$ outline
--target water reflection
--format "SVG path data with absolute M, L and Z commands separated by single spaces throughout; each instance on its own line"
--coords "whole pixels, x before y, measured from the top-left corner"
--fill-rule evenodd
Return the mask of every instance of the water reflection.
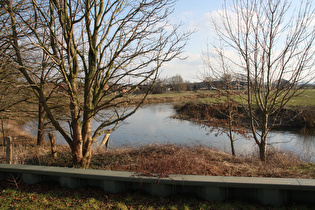
M 315 136 L 298 134 L 293 132 L 287 131 L 273 131 L 269 136 L 269 141 L 270 143 L 273 147 L 289 151 L 291 151 L 297 154 L 304 160 L 310 162 L 315 162 Z
M 228 137 L 224 134 L 216 136 L 216 133 L 209 133 L 209 129 L 205 129 L 194 123 L 187 121 L 172 118 L 173 115 L 176 114 L 172 104 L 157 104 L 153 105 L 148 105 L 140 109 L 120 125 L 112 134 L 110 138 L 110 147 L 119 147 L 129 145 L 136 146 L 154 143 L 162 143 L 185 144 L 191 145 L 200 144 L 220 149 L 227 152 L 230 152 L 230 143 Z M 272 131 L 269 135 L 270 139 L 269 142 L 273 147 L 294 152 L 299 155 L 304 159 L 310 161 L 315 162 L 315 137 L 302 135 L 287 131 Z M 235 143 L 235 149 L 237 154 L 251 153 L 253 151 L 257 149 L 257 147 L 253 141 L 247 140 L 240 136 L 236 136 L 237 140 Z M 56 139 L 58 143 L 65 144 L 65 142 L 60 135 L 56 134 Z M 37 132 L 29 131 L 35 134 Z M 93 125 L 97 125 L 96 121 Z
M 209 129 L 205 129 L 194 123 L 187 121 L 171 118 L 175 114 L 176 114 L 172 104 L 157 104 L 147 106 L 139 110 L 136 114 L 132 116 L 111 135 L 111 143 L 115 146 L 132 145 L 136 146 L 158 142 L 163 143 L 186 144 L 201 144 L 217 148 L 230 153 L 230 143 L 228 137 L 224 134 L 216 136 L 215 132 L 209 134 Z M 272 131 L 269 135 L 270 139 L 269 141 L 271 146 L 281 149 L 291 151 L 299 155 L 304 159 L 310 161 L 315 162 L 315 136 L 310 136 L 300 135 L 296 133 L 287 131 Z M 241 154 L 250 153 L 257 149 L 257 148 L 253 141 L 245 139 L 243 136 L 236 136 L 235 147 L 237 154 Z

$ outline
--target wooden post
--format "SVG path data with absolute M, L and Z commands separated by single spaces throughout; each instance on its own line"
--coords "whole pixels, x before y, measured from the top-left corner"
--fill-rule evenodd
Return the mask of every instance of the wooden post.
M 6 153 L 6 162 L 9 164 L 13 163 L 12 162 L 13 153 L 12 155 L 13 152 L 12 149 L 13 148 L 12 146 L 13 142 L 12 141 L 12 137 L 5 137 L 5 141 L 7 142 Z
M 4 128 L 3 117 L 1 120 L 1 126 L 3 137 L 3 145 L 5 148 L 6 144 L 6 141 Z
M 56 147 L 55 137 L 54 133 L 50 132 L 49 135 L 50 140 L 51 144 L 51 151 L 53 159 L 56 159 L 57 158 L 57 154 Z

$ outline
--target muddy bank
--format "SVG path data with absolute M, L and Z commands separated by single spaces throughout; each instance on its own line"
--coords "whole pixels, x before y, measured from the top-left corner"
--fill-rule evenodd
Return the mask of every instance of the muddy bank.
M 275 114 L 270 116 L 270 124 L 274 119 L 276 123 L 274 127 L 276 129 L 286 129 L 311 130 L 315 130 L 315 107 L 296 107 L 288 109 L 282 109 L 278 116 L 275 120 Z M 175 108 L 179 118 L 184 119 L 191 120 L 197 122 L 206 124 L 210 120 L 214 118 L 223 120 L 227 118 L 228 113 L 228 109 L 226 105 L 215 105 L 205 104 L 192 102 L 189 102 L 176 105 Z M 235 116 L 240 123 L 241 121 L 241 126 L 248 127 L 249 123 L 249 119 L 243 107 L 235 107 L 234 110 Z M 259 120 L 260 111 L 256 109 L 255 114 Z

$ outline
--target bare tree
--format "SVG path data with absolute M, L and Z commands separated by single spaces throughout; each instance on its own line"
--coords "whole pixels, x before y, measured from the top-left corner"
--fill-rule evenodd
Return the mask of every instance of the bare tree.
M 310 1 L 301 1 L 299 8 L 291 8 L 291 4 L 284 0 L 270 0 L 266 1 L 254 0 L 235 0 L 229 8 L 226 3 L 221 13 L 219 12 L 220 20 L 216 20 L 214 23 L 217 34 L 225 48 L 225 52 L 234 53 L 235 57 L 225 56 L 226 62 L 232 63 L 236 73 L 246 74 L 246 97 L 243 97 L 243 103 L 250 121 L 250 127 L 254 140 L 259 148 L 261 161 L 266 161 L 267 153 L 267 145 L 268 133 L 276 123 L 280 116 L 280 112 L 284 107 L 288 101 L 301 92 L 301 83 L 306 84 L 314 78 L 314 40 L 315 36 L 314 25 L 314 8 Z M 286 81 L 284 85 L 282 81 Z
M 169 83 L 172 88 L 173 91 L 179 92 L 184 90 L 184 86 L 185 86 L 183 78 L 182 79 L 181 75 L 178 74 L 170 78 L 169 79 Z
M 236 134 L 241 134 L 245 137 L 247 133 L 245 132 L 243 127 L 241 123 L 241 118 L 242 114 L 238 111 L 239 105 L 237 101 L 237 97 L 242 93 L 237 90 L 237 85 L 236 78 L 233 74 L 234 70 L 225 58 L 224 51 L 220 48 L 214 46 L 213 53 L 209 48 L 203 56 L 203 60 L 206 68 L 206 70 L 202 76 L 201 74 L 201 79 L 206 83 L 209 89 L 215 90 L 212 99 L 216 103 L 211 106 L 224 119 L 218 119 L 214 116 L 211 120 L 210 127 L 218 128 L 222 132 L 223 132 L 229 137 L 232 155 L 236 156 L 235 148 L 234 144 L 236 139 L 235 138 Z
M 39 48 L 40 49 L 34 49 L 28 53 L 27 60 L 32 69 L 32 77 L 37 86 L 44 94 L 46 103 L 49 104 L 50 109 L 52 109 L 55 114 L 55 118 L 57 119 L 58 114 L 56 114 L 56 110 L 66 109 L 66 108 L 61 100 L 65 100 L 59 89 L 60 85 L 61 76 L 56 68 L 56 64 L 50 59 L 50 56 L 45 53 L 45 51 Z M 38 95 L 37 96 L 37 101 L 33 102 L 38 105 L 38 109 L 37 138 L 37 145 L 42 145 L 45 141 L 44 137 L 46 126 L 51 122 L 47 119 L 45 111 L 44 104 L 40 102 Z M 41 35 L 41 43 L 48 45 L 50 40 L 49 35 L 45 30 Z M 62 114 L 61 112 L 59 118 Z
M 29 97 L 23 94 L 23 89 L 27 86 L 25 83 L 18 81 L 21 77 L 15 66 L 6 59 L 2 57 L 2 59 L 0 56 L 0 112 L 4 112 L 9 111 L 9 109 L 18 104 L 27 100 Z
M 189 33 L 179 34 L 179 26 L 172 26 L 167 19 L 175 2 L 171 0 L 143 0 L 137 1 L 105 0 L 90 1 L 52 0 L 48 1 L 32 0 L 26 1 L 30 7 L 28 15 L 21 15 L 18 10 L 14 10 L 14 1 L 7 0 L 4 5 L 11 18 L 11 36 L 15 52 L 15 58 L 25 78 L 34 89 L 49 118 L 53 125 L 59 132 L 70 146 L 75 164 L 79 164 L 83 167 L 88 167 L 90 163 L 92 146 L 101 135 L 105 135 L 121 121 L 132 115 L 142 104 L 148 93 L 143 94 L 137 105 L 133 107 L 128 106 L 133 99 L 132 92 L 141 85 L 149 81 L 153 85 L 162 64 L 179 56 L 185 46 Z M 69 130 L 61 126 L 47 103 L 44 93 L 37 85 L 31 75 L 32 70 L 23 61 L 22 48 L 26 43 L 43 50 L 55 64 L 58 71 L 62 77 L 65 94 L 69 108 L 69 118 L 64 120 L 69 121 Z M 50 43 L 42 42 L 42 33 L 49 33 Z M 26 32 L 32 32 L 27 39 L 19 40 L 19 34 Z M 96 126 L 92 127 L 94 121 Z M 35 26 L 40 23 L 40 27 Z
M 1 5 L 2 12 L 0 20 L 2 24 L 2 32 L 0 35 L 0 44 L 2 47 L 2 55 L 6 60 L 5 65 L 13 65 L 15 70 L 17 71 L 20 76 L 19 80 L 21 80 L 21 74 L 18 70 L 18 65 L 23 65 L 29 69 L 30 69 L 29 74 L 36 86 L 44 93 L 46 102 L 50 99 L 55 91 L 54 85 L 54 81 L 56 81 L 56 76 L 59 72 L 54 71 L 54 63 L 50 60 L 50 56 L 45 53 L 43 49 L 34 47 L 33 43 L 27 42 L 26 40 L 34 35 L 31 29 L 28 29 L 27 24 L 31 23 L 33 20 L 30 15 L 30 7 L 33 6 L 24 0 L 20 0 L 11 5 L 10 2 L 3 1 Z M 45 113 L 43 105 L 39 101 L 29 90 L 25 95 L 29 99 L 27 103 L 38 105 L 38 125 L 37 144 L 42 145 L 44 141 L 44 129 L 48 123 L 45 119 Z M 16 52 L 14 42 L 11 25 L 12 21 L 10 15 L 6 9 L 10 9 L 6 5 L 10 6 L 15 13 L 24 16 L 24 21 L 19 21 L 15 27 L 16 35 L 20 41 L 22 39 L 22 45 L 19 50 L 19 56 L 13 56 Z M 49 34 L 43 30 L 40 37 L 40 42 L 49 44 Z M 12 82 L 12 87 L 16 88 L 16 92 L 21 89 L 21 84 L 17 86 L 16 82 Z M 34 22 L 33 26 L 35 30 L 42 25 L 38 22 Z M 58 106 L 58 100 L 54 99 L 54 107 Z M 32 113 L 30 117 L 36 117 L 32 111 L 28 110 Z M 27 85 L 23 79 L 25 87 Z M 33 93 L 37 94 L 37 90 Z M 36 12 L 34 15 L 37 16 Z M 20 60 L 16 59 L 19 57 Z
M 19 119 L 22 114 L 24 115 L 27 112 L 17 112 L 18 108 L 25 106 L 25 102 L 29 100 L 32 96 L 29 95 L 30 91 L 29 87 L 22 78 L 23 78 L 22 74 L 18 71 L 18 67 L 10 58 L 12 52 L 10 49 L 9 37 L 7 33 L 9 29 L 7 28 L 9 19 L 4 9 L 0 6 L 0 109 L 1 127 L 1 131 L 3 135 L 3 142 L 7 134 L 4 132 L 8 130 L 5 125 L 5 120 Z

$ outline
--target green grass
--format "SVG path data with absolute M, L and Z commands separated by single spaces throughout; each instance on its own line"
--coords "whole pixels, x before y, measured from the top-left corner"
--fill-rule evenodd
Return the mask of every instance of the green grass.
M 315 174 L 315 164 L 310 163 L 306 164 L 308 163 L 304 164 L 303 164 L 295 167 L 294 170 L 299 173 L 303 173 L 306 172 Z
M 293 98 L 289 101 L 288 106 L 315 106 L 315 89 L 307 89 L 302 92 L 302 93 L 297 96 Z
M 292 98 L 291 98 L 287 105 L 288 107 L 307 106 L 315 106 L 315 89 L 304 89 L 306 90 L 302 90 L 298 95 Z M 225 102 L 225 98 L 223 97 L 218 98 L 212 97 L 209 97 L 205 98 L 200 98 L 195 101 L 198 103 L 208 104 L 219 103 L 223 103 Z M 234 98 L 233 99 L 238 102 L 241 102 L 241 97 L 237 95 L 236 95 L 232 97 Z M 246 95 L 243 95 L 244 99 L 245 101 Z
M 215 202 L 199 200 L 189 195 L 181 195 L 164 198 L 160 198 L 146 195 L 140 192 L 113 194 L 109 194 L 104 192 L 99 189 L 93 188 L 71 190 L 49 185 L 36 185 L 32 186 L 23 184 L 20 189 L 16 189 L 2 186 L 0 189 L 0 209 L 117 209 L 121 210 L 134 209 L 181 209 L 185 210 L 194 209 L 288 209 L 311 209 L 311 206 L 303 205 L 293 205 L 274 208 L 251 203 L 237 201 L 221 202 Z
M 185 91 L 181 92 L 167 92 L 160 94 L 150 94 L 150 96 L 157 97 L 170 97 L 179 96 L 188 95 L 197 94 L 194 92 L 188 91 Z
M 194 95 L 199 96 L 207 96 L 207 95 L 216 93 L 216 91 L 214 90 L 199 90 L 195 91 L 184 91 L 178 92 L 170 91 L 160 94 L 151 94 L 148 96 L 155 97 L 168 97 L 185 96 L 190 96 Z

